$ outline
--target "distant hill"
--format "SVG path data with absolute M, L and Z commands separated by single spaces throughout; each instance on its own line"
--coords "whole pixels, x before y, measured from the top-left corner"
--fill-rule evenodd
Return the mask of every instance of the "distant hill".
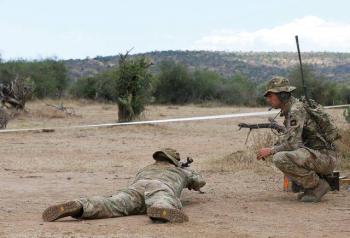
M 267 80 L 273 75 L 281 75 L 286 76 L 291 69 L 299 64 L 296 53 L 284 52 L 268 52 L 264 53 L 256 52 L 223 52 L 201 51 L 158 51 L 141 54 L 136 54 L 131 57 L 136 57 L 142 55 L 149 57 L 154 63 L 152 70 L 155 72 L 157 71 L 157 65 L 162 61 L 167 60 L 171 60 L 185 64 L 191 69 L 206 69 L 214 71 L 222 75 L 227 76 L 238 73 L 248 76 L 252 81 L 263 81 Z M 310 65 L 317 75 L 321 75 L 331 80 L 344 81 L 350 81 L 350 53 L 310 52 L 312 53 L 302 53 L 303 63 Z M 68 60 L 64 61 L 69 73 L 69 77 L 74 80 L 83 77 L 92 76 L 110 69 L 114 66 L 118 64 L 118 56 L 107 56 L 105 57 L 99 56 L 91 59 L 89 58 L 78 60 Z

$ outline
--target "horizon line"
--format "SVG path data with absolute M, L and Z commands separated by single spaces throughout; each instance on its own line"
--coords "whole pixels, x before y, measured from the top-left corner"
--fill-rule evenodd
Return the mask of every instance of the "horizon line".
M 284 54 L 297 54 L 297 51 L 241 51 L 219 50 L 203 50 L 177 49 L 173 50 L 172 48 L 168 50 L 157 50 L 141 52 L 130 53 L 129 55 L 135 56 L 140 55 L 155 53 L 168 52 L 202 52 L 215 53 L 236 54 L 269 54 L 273 53 Z M 117 53 L 113 55 L 98 55 L 98 54 L 93 57 L 91 56 L 87 56 L 79 58 L 61 58 L 55 55 L 51 56 L 41 57 L 43 56 L 36 57 L 30 58 L 32 57 L 23 57 L 11 58 L 7 59 L 2 57 L 0 52 L 0 63 L 6 62 L 21 61 L 29 61 L 27 62 L 34 61 L 32 62 L 50 60 L 60 61 L 83 60 L 101 58 L 114 57 L 118 57 L 121 53 Z M 305 54 L 318 54 L 322 53 L 333 54 L 350 54 L 350 52 L 340 51 L 328 51 L 304 51 L 300 53 Z M 124 51 L 127 52 L 127 50 Z

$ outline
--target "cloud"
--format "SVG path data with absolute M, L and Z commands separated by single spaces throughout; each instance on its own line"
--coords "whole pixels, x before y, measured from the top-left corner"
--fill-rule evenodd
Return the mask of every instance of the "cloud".
M 350 52 L 350 23 L 327 21 L 315 16 L 307 16 L 299 19 L 296 19 L 289 23 L 271 28 L 265 28 L 250 32 L 246 31 L 240 32 L 236 32 L 232 30 L 222 30 L 214 32 L 211 34 L 203 37 L 195 42 L 192 48 L 198 50 L 216 50 L 239 51 L 296 51 L 294 36 L 299 34 L 299 39 L 302 51 L 327 51 Z

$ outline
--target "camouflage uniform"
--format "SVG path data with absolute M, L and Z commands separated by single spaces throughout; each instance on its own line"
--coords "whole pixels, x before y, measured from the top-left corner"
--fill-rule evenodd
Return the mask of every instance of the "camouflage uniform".
M 82 213 L 75 215 L 67 214 L 76 218 L 89 219 L 117 217 L 131 215 L 142 214 L 146 213 L 152 218 L 148 212 L 149 208 L 163 208 L 177 211 L 182 209 L 180 198 L 183 188 L 193 189 L 199 191 L 205 184 L 205 182 L 200 174 L 188 168 L 182 168 L 179 163 L 180 158 L 177 152 L 171 149 L 163 149 L 163 150 L 155 152 L 153 156 L 156 162 L 140 170 L 137 174 L 131 185 L 126 189 L 119 190 L 113 195 L 109 197 L 96 196 L 89 198 L 82 198 L 74 201 L 82 204 Z M 44 212 L 43 217 L 45 221 L 52 221 L 68 215 L 61 216 L 54 205 L 53 210 L 49 208 Z
M 205 183 L 201 175 L 187 168 L 181 168 L 164 161 L 158 161 L 142 169 L 138 172 L 132 184 L 126 189 L 118 191 L 118 192 L 110 197 L 101 197 L 83 198 L 78 200 L 83 206 L 83 213 L 81 218 L 104 218 L 115 217 L 146 213 L 146 209 L 151 206 L 170 208 L 181 209 L 182 205 L 180 199 L 181 193 L 184 188 L 199 190 Z
M 324 143 L 317 132 L 317 127 L 314 121 L 310 119 L 308 114 L 304 108 L 303 103 L 294 98 L 291 98 L 287 111 L 281 112 L 281 116 L 284 116 L 284 124 L 287 129 L 287 133 L 280 138 L 279 143 L 272 148 L 273 158 L 274 164 L 282 171 L 296 182 L 306 188 L 313 188 L 319 183 L 319 177 L 317 174 L 325 175 L 330 173 L 334 170 L 336 161 L 334 154 L 334 151 L 327 150 L 324 145 Z
M 327 150 L 321 137 L 317 131 L 317 125 L 310 117 L 303 105 L 303 102 L 291 97 L 285 108 L 281 112 L 281 116 L 284 116 L 284 125 L 287 129 L 287 132 L 279 138 L 279 142 L 274 146 L 272 147 L 273 161 L 276 166 L 294 181 L 306 189 L 313 188 L 318 185 L 320 179 L 318 174 L 323 175 L 331 173 L 335 167 L 336 162 L 335 151 Z M 279 77 L 277 77 L 271 80 L 265 95 L 269 92 L 290 92 L 296 88 L 289 85 L 289 80 Z

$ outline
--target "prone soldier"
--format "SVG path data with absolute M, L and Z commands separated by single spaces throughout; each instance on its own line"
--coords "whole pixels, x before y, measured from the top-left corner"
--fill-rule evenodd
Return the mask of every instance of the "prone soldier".
M 103 197 L 99 196 L 88 198 L 83 198 L 52 206 L 48 207 L 42 214 L 43 220 L 50 222 L 68 216 L 79 219 L 92 219 L 117 217 L 140 214 L 147 214 L 152 221 L 171 222 L 184 222 L 188 221 L 188 217 L 182 210 L 182 205 L 180 199 L 183 188 L 199 191 L 206 183 L 200 174 L 187 167 L 192 162 L 189 158 L 187 163 L 181 164 L 179 154 L 176 150 L 169 148 L 154 152 L 153 156 L 155 163 L 147 166 L 139 171 L 131 185 L 126 189 L 120 190 L 110 197 Z

